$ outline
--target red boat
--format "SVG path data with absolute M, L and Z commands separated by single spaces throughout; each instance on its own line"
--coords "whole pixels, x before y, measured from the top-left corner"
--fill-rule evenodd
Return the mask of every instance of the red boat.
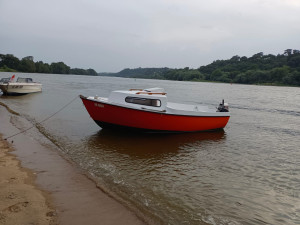
M 94 121 L 102 128 L 122 128 L 133 129 L 139 131 L 162 132 L 191 132 L 212 130 L 221 129 L 225 127 L 230 117 L 227 103 L 222 102 L 217 109 L 210 109 L 209 107 L 201 105 L 192 105 L 173 103 L 167 101 L 167 95 L 162 88 L 152 88 L 148 89 L 132 89 L 125 91 L 113 91 L 108 98 L 105 98 L 96 96 L 88 97 L 80 96 L 88 112 Z

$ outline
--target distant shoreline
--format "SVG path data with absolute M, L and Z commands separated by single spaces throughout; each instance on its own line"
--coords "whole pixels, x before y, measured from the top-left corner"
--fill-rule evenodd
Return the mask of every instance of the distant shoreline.
M 277 86 L 300 86 L 300 50 L 292 49 L 286 49 L 282 54 L 272 55 L 261 52 L 257 53 L 250 57 L 236 55 L 226 60 L 216 60 L 209 64 L 195 69 L 187 67 L 178 69 L 165 67 L 157 68 L 133 68 L 135 69 L 126 68 L 116 73 L 103 72 L 98 74 L 94 69 L 89 69 L 71 68 L 63 62 L 54 62 L 50 64 L 39 61 L 34 63 L 33 56 L 29 56 L 19 59 L 11 54 L 0 54 L 0 72 L 14 72 L 18 71 L 28 73 L 63 74 L 83 75 L 102 76 L 110 76 L 132 78 L 167 80 L 211 82 L 233 83 L 246 84 L 257 84 Z
M 255 83 L 251 84 L 235 83 L 230 83 L 218 81 L 200 80 L 187 80 L 179 82 L 194 82 L 213 83 L 227 84 L 244 85 L 251 85 L 266 86 L 270 86 L 287 87 L 300 87 L 300 86 L 296 85 L 277 84 L 275 83 Z M 67 75 L 74 76 L 83 76 L 102 77 L 114 77 L 118 78 L 137 79 L 141 79 L 158 80 L 166 80 L 168 79 L 163 79 L 145 78 L 125 77 L 119 76 L 108 76 L 100 75 L 96 76 L 90 75 L 70 74 L 54 74 L 57 75 L 64 75 L 69 76 Z M 0 75 L 2 73 L 21 74 L 29 74 L 28 76 L 30 76 L 30 74 L 39 74 L 41 73 L 32 73 L 18 72 L 0 71 Z M 179 81 L 177 80 L 167 80 L 170 81 Z

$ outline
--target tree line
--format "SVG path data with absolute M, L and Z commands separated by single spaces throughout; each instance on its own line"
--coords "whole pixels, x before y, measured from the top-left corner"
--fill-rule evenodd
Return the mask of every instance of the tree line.
M 191 69 L 188 67 L 181 69 L 159 68 L 141 68 L 131 69 L 127 68 L 117 73 L 113 73 L 99 74 L 106 76 L 113 76 L 137 78 L 173 80 L 184 81 L 198 81 L 221 82 L 231 83 L 252 84 L 290 85 L 291 86 L 300 86 L 300 50 L 287 49 L 281 54 L 274 55 L 270 54 L 264 55 L 262 51 L 250 57 L 243 56 L 241 57 L 237 55 L 225 60 L 217 60 L 205 66 L 202 66 L 196 69 Z
M 264 55 L 263 52 L 258 53 L 248 58 L 246 57 L 234 56 L 230 59 L 226 60 L 218 60 L 206 66 L 203 66 L 198 69 L 204 75 L 206 80 L 237 83 L 248 84 L 266 84 L 289 85 L 300 86 L 300 51 L 298 50 L 286 49 L 283 54 L 273 55 L 272 54 Z
M 88 75 L 115 76 L 133 78 L 156 79 L 184 81 L 197 81 L 220 82 L 232 83 L 251 84 L 262 84 L 281 85 L 300 86 L 300 50 L 287 49 L 281 54 L 274 55 L 270 54 L 266 55 L 262 52 L 257 53 L 250 57 L 236 55 L 226 60 L 218 60 L 214 61 L 210 64 L 194 69 L 187 67 L 181 69 L 161 68 L 139 68 L 131 69 L 127 68 L 117 73 L 98 73 L 92 69 L 71 68 L 62 62 L 55 62 L 50 64 L 40 61 L 34 62 L 33 57 L 29 56 L 19 59 L 11 54 L 0 54 L 0 71 L 9 71 L 14 72 L 16 71 L 32 73 L 44 73 L 65 74 Z
M 0 71 L 5 72 L 3 71 L 10 72 L 18 72 L 35 73 L 64 74 L 87 75 L 94 75 L 94 76 L 98 75 L 96 71 L 94 69 L 90 69 L 70 68 L 69 66 L 62 62 L 56 62 L 49 64 L 42 61 L 40 61 L 34 62 L 34 60 L 33 56 L 28 56 L 21 59 L 21 60 L 11 54 L 0 54 Z

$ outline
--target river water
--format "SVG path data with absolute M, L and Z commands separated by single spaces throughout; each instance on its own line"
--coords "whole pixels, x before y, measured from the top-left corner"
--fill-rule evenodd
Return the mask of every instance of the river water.
M 223 98 L 230 104 L 231 118 L 223 131 L 179 134 L 138 134 L 101 130 L 89 116 L 79 97 L 66 108 L 45 122 L 36 126 L 41 134 L 55 144 L 65 157 L 70 159 L 86 171 L 102 187 L 122 199 L 124 203 L 138 210 L 158 224 L 300 224 L 300 89 L 296 87 L 279 87 L 229 84 L 169 81 L 103 77 L 43 74 L 29 74 L 33 79 L 43 83 L 43 92 L 24 96 L 0 96 L 0 100 L 33 124 L 50 116 L 80 94 L 88 96 L 96 95 L 106 97 L 114 90 L 137 88 L 164 87 L 170 101 L 180 103 L 202 103 L 215 108 Z M 12 73 L 0 73 L 0 78 L 12 76 Z M 23 73 L 15 76 L 25 77 Z M 28 131 L 28 135 L 35 136 Z

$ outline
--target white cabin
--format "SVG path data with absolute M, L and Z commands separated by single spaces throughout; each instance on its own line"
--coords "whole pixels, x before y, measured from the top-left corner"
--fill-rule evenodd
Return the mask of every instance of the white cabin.
M 166 94 L 162 88 L 153 88 L 149 89 L 131 89 L 127 91 L 114 91 L 109 95 L 108 102 L 111 103 L 121 105 L 125 105 L 131 108 L 142 109 L 140 108 L 145 109 L 159 111 L 164 111 L 166 110 L 167 102 L 167 98 Z

